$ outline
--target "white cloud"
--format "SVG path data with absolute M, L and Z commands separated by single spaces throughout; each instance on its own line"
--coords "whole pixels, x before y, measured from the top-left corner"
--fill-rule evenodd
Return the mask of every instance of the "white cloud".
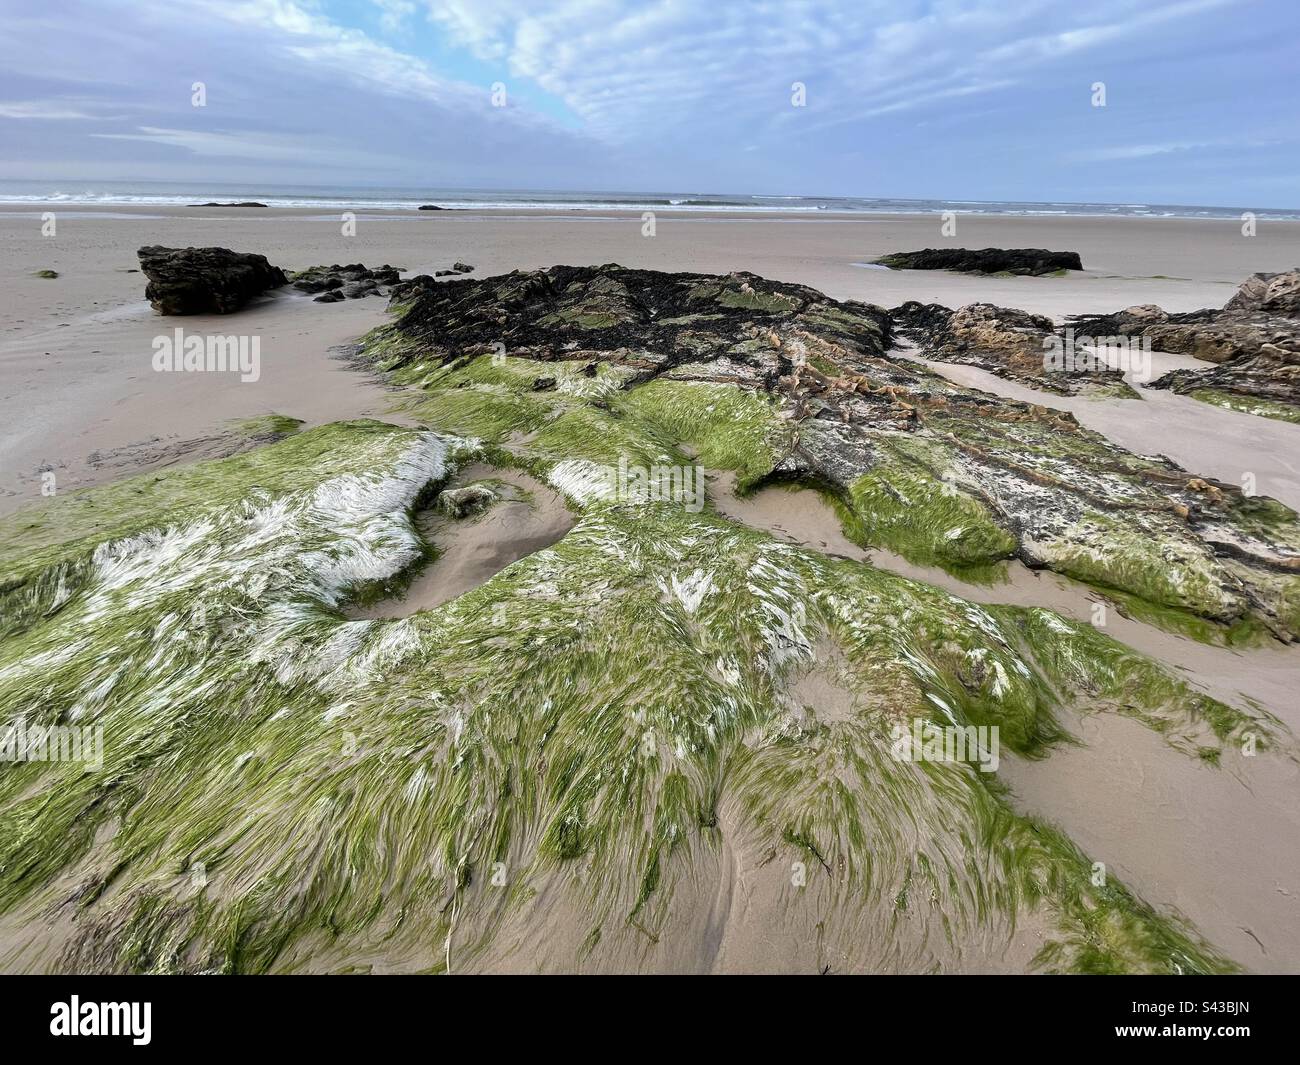
M 37 100 L 36 101 L 0 102 L 0 117 L 18 119 L 60 120 L 89 119 L 95 117 L 85 111 L 70 107 L 60 100 Z
M 241 159 L 257 161 L 282 161 L 321 166 L 380 165 L 398 162 L 398 157 L 376 157 L 373 153 L 357 151 L 354 145 L 335 139 L 250 131 L 219 131 L 164 128 L 144 126 L 132 133 L 91 133 L 91 137 L 108 140 L 139 141 L 179 148 L 199 157 Z
M 525 0 L 425 0 L 429 18 L 443 28 L 453 42 L 518 78 L 527 78 L 560 99 L 598 135 L 626 142 L 666 134 L 684 122 L 721 128 L 743 126 L 786 132 L 795 127 L 822 129 L 883 115 L 934 107 L 1012 87 L 1024 80 L 1025 72 L 1064 56 L 1110 45 L 1148 33 L 1152 26 L 1216 6 L 1227 0 L 1191 0 L 1154 7 L 1136 0 L 1108 0 L 1090 5 L 1045 5 L 1042 0 L 989 4 L 958 0 L 924 7 L 872 0 L 849 4 L 820 0 L 804 3 L 690 3 L 683 0 L 558 0 L 543 7 Z M 807 109 L 798 112 L 790 106 L 790 86 L 795 80 L 807 83 Z
M 1079 161 L 1090 162 L 1134 160 L 1204 151 L 1256 149 L 1269 147 L 1287 143 L 1284 139 L 1273 140 L 1254 138 L 1228 138 L 1215 140 L 1159 142 L 1091 149 L 1074 153 L 1072 158 Z

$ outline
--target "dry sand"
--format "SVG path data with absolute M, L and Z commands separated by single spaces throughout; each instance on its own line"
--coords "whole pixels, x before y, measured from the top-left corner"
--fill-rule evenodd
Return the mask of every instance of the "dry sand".
M 715 272 L 743 270 L 816 287 L 832 296 L 893 306 L 909 298 L 955 306 L 979 300 L 1060 316 L 1154 302 L 1172 311 L 1222 305 L 1247 274 L 1300 264 L 1300 223 L 1270 222 L 1246 239 L 1235 222 L 1162 219 L 962 216 L 955 239 L 942 237 L 933 216 L 702 216 L 659 213 L 654 238 L 642 237 L 639 213 L 358 212 L 356 236 L 343 238 L 338 214 L 278 209 L 77 208 L 59 212 L 57 237 L 40 236 L 40 207 L 0 212 L 5 294 L 0 301 L 0 514 L 40 499 L 40 470 L 54 469 L 61 491 L 219 452 L 230 421 L 276 412 L 316 423 L 354 416 L 392 416 L 390 391 L 330 353 L 384 320 L 384 301 L 374 298 L 324 306 L 287 290 L 229 317 L 158 318 L 145 303 L 134 250 L 143 244 L 218 245 L 262 253 L 287 269 L 331 262 L 385 263 L 425 274 L 464 259 L 481 275 L 568 262 Z M 1070 722 L 1082 742 L 1032 764 L 1005 757 L 1001 773 L 1024 808 L 1054 821 L 1155 905 L 1185 913 L 1222 949 L 1254 970 L 1300 969 L 1300 820 L 1295 765 L 1274 757 L 1230 758 L 1217 770 L 1174 751 L 1143 727 L 1111 714 Z M 1030 390 L 969 367 L 935 366 L 953 379 L 1001 394 L 1071 410 L 1084 424 L 1137 451 L 1165 453 L 1191 470 L 1232 482 L 1253 471 L 1260 491 L 1300 506 L 1300 428 L 1211 408 L 1172 394 L 1147 392 L 1143 401 L 1063 399 Z M 851 544 L 815 493 L 768 491 L 739 502 L 723 479 L 712 484 L 713 505 L 736 519 L 829 553 L 864 560 L 977 600 L 1044 605 L 1087 621 L 1096 595 L 1062 578 L 1013 568 L 1010 583 L 985 589 Z M 534 501 L 500 504 L 477 522 L 432 531 L 446 553 L 418 579 L 405 598 L 376 607 L 374 616 L 409 613 L 466 591 L 518 557 L 564 535 L 568 514 L 540 485 L 520 483 Z M 1294 694 L 1300 687 L 1297 649 L 1213 650 L 1112 614 L 1107 632 L 1167 663 L 1221 699 L 1251 696 L 1300 732 Z M 701 866 L 695 945 L 669 968 L 789 968 L 789 941 L 769 943 L 746 932 L 747 872 L 739 839 L 712 870 Z M 892 272 L 854 266 L 888 252 L 943 245 L 1077 249 L 1088 269 L 1062 278 L 982 278 L 935 272 Z M 152 339 L 175 329 L 261 336 L 261 377 L 255 384 L 218 374 L 158 374 L 151 369 Z M 980 968 L 1024 968 L 1036 936 L 1027 929 L 1016 949 L 966 962 Z M 836 713 L 833 677 L 811 677 L 795 694 Z M 517 947 L 564 932 L 559 917 L 546 928 L 518 929 Z M 57 280 L 36 279 L 41 268 L 60 271 Z

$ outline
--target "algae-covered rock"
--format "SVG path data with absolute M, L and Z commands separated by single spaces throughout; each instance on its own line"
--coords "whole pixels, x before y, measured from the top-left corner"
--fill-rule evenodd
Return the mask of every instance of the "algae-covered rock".
M 1212 621 L 1223 633 L 1260 627 L 1287 641 L 1299 634 L 1300 527 L 1287 507 L 1262 510 L 1237 487 L 1200 478 L 1163 458 L 1135 455 L 1082 428 L 1071 415 L 962 388 L 907 360 L 890 355 L 891 317 L 879 307 L 830 299 L 811 289 L 740 274 L 718 277 L 603 267 L 520 272 L 445 287 L 416 279 L 394 292 L 395 321 L 369 337 L 365 357 L 428 394 L 416 408 L 435 426 L 504 443 L 514 434 L 536 433 L 557 452 L 594 436 L 611 462 L 628 449 L 651 463 L 668 441 L 714 440 L 710 460 L 739 471 L 746 487 L 771 478 L 801 479 L 831 488 L 849 508 L 865 541 L 922 563 L 974 574 L 1016 557 L 1171 612 Z M 955 315 L 924 307 L 911 318 L 933 333 L 1010 353 L 1000 365 L 1014 370 L 1051 324 L 1036 317 L 977 305 Z M 593 363 L 602 368 L 600 398 L 609 415 L 564 393 L 550 399 L 537 380 Z M 725 417 L 715 392 L 749 400 Z M 701 406 L 700 388 L 709 388 L 710 419 L 684 417 Z
M 1151 387 L 1169 390 L 1234 410 L 1287 421 L 1300 421 L 1300 269 L 1277 273 L 1259 273 L 1246 280 L 1222 310 L 1205 309 L 1172 315 L 1154 307 L 1132 308 L 1113 315 L 1074 316 L 1069 321 L 1077 330 L 1141 337 L 1156 350 L 1188 355 L 1217 365 L 1208 369 L 1177 369 L 1157 379 Z
M 951 311 L 939 305 L 923 305 L 912 300 L 890 311 L 900 332 L 918 343 L 922 355 L 929 359 L 979 367 L 1008 379 L 1060 395 L 1087 395 L 1137 399 L 1137 394 L 1123 379 L 1123 370 L 1095 357 L 1090 347 L 1085 347 L 1065 349 L 1065 341 L 1048 317 L 988 304 L 973 304 Z
M 341 607 L 420 562 L 425 552 L 411 515 L 478 446 L 433 433 L 363 421 L 313 428 L 251 453 L 52 501 L 45 521 L 0 521 L 0 566 L 26 576 L 7 604 L 17 624 L 0 639 L 0 706 L 27 731 L 66 722 L 102 730 L 96 761 L 16 761 L 0 777 L 0 965 L 77 972 L 201 972 L 759 969 L 923 972 L 955 967 L 1154 972 L 1225 971 L 1233 963 L 1111 878 L 1098 887 L 1090 860 L 1059 832 L 1012 811 L 993 775 L 999 751 L 1038 755 L 1060 739 L 1059 707 L 1129 714 L 1189 751 L 1278 727 L 1216 703 L 1098 632 L 1035 609 L 977 606 L 926 585 L 796 546 L 674 502 L 629 503 L 586 491 L 576 468 L 599 454 L 592 439 L 571 435 L 565 458 L 520 457 L 570 496 L 580 520 L 568 535 L 445 605 L 391 621 L 350 621 Z M 925 761 L 902 740 L 934 721 L 1000 732 L 1000 748 L 976 744 L 966 757 Z M 838 687 L 841 708 L 804 707 L 800 687 L 812 675 Z M 679 423 L 703 439 L 718 431 L 717 392 Z M 698 931 L 703 920 L 730 943 L 725 957 Z M 743 908 L 724 901 L 737 874 L 748 884 Z

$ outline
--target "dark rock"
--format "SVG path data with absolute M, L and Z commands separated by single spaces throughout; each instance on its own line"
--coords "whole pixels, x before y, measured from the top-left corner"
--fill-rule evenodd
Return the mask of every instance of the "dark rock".
M 422 350 L 421 357 L 448 360 L 467 354 L 490 353 L 502 345 L 514 355 L 550 360 L 575 359 L 624 362 L 648 375 L 707 360 L 717 360 L 699 373 L 709 379 L 772 381 L 791 370 L 800 348 L 799 329 L 808 329 L 844 344 L 846 351 L 874 357 L 883 355 L 891 335 L 890 317 L 883 309 L 856 302 L 837 303 L 808 287 L 773 282 L 744 272 L 730 275 L 668 274 L 609 265 L 598 267 L 555 267 L 482 279 L 466 279 L 454 285 L 439 284 L 426 277 L 412 279 L 393 289 L 392 302 L 409 306 L 399 325 L 402 333 Z
M 472 272 L 475 268 L 474 266 L 458 261 L 453 263 L 452 270 L 457 273 L 463 274 Z
M 975 250 L 959 249 L 925 249 L 918 251 L 893 253 L 876 260 L 877 264 L 897 269 L 944 270 L 988 274 L 1004 272 L 1019 275 L 1043 275 L 1062 270 L 1083 270 L 1079 254 L 1074 252 L 1055 252 L 1042 249 L 1000 249 L 990 248 Z
M 345 283 L 342 287 L 341 292 L 344 297 L 350 299 L 362 298 L 368 295 L 379 294 L 379 288 L 373 280 L 359 280 Z
M 386 295 L 380 285 L 396 285 L 400 279 L 400 269 L 387 265 L 372 269 L 358 263 L 345 265 L 336 264 L 315 266 L 292 275 L 292 285 L 301 291 L 310 293 L 324 291 L 341 290 L 345 298 L 358 298 L 368 295 Z M 320 302 L 338 302 L 335 300 L 324 300 Z
M 329 303 L 342 302 L 345 297 L 336 289 L 327 291 L 320 295 L 314 297 L 314 302 Z
M 420 211 L 437 211 L 446 210 L 443 207 L 436 205 L 422 205 L 417 208 Z
M 213 313 L 225 314 L 238 310 L 250 299 L 266 291 L 285 285 L 287 280 L 282 270 L 269 264 L 265 256 L 217 247 L 177 249 L 160 246 L 148 246 L 138 249 L 141 268 L 148 279 L 146 295 L 157 312 L 166 315 Z
M 211 201 L 206 203 L 188 205 L 191 207 L 244 207 L 267 208 L 266 204 L 254 201 L 232 202 L 219 202 Z

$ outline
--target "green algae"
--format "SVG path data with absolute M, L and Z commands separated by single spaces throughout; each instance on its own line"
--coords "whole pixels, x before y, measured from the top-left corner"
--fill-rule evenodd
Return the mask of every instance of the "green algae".
M 240 434 L 252 439 L 259 439 L 271 437 L 276 438 L 292 434 L 300 430 L 305 422 L 301 419 L 277 413 L 272 413 L 262 416 L 238 420 L 232 423 L 232 427 Z
M 389 951 L 426 970 L 447 967 L 418 946 L 453 934 L 465 958 L 490 948 L 499 922 L 555 877 L 599 931 L 590 949 L 671 938 L 672 899 L 716 836 L 719 806 L 744 809 L 763 846 L 805 857 L 847 915 L 843 935 L 907 890 L 916 917 L 959 946 L 964 932 L 1044 906 L 1062 930 L 1045 966 L 1122 971 L 1217 970 L 1228 964 L 1121 888 L 1101 894 L 1081 880 L 1086 862 L 1007 809 L 994 787 L 968 765 L 901 762 L 889 756 L 889 727 L 917 715 L 999 725 L 1007 748 L 1038 756 L 1062 737 L 1053 712 L 1081 690 L 1141 712 L 1148 725 L 1186 712 L 1175 682 L 1103 636 L 1021 608 L 981 608 L 916 582 L 791 546 L 713 516 L 664 505 L 592 505 L 570 535 L 445 606 L 394 622 L 346 622 L 313 578 L 369 543 L 386 544 L 424 491 L 414 480 L 387 527 L 355 508 L 350 524 L 311 516 L 326 480 L 377 471 L 414 443 L 419 433 L 364 423 L 338 428 L 328 463 L 318 454 L 307 483 L 287 481 L 259 507 L 287 507 L 283 529 L 248 537 L 246 511 L 235 503 L 184 553 L 158 561 L 155 548 L 102 593 L 98 574 L 20 642 L 0 644 L 0 694 L 11 711 L 47 720 L 90 714 L 109 734 L 103 769 L 26 764 L 0 782 L 0 908 L 41 893 L 56 900 L 61 871 L 78 869 L 83 929 L 67 956 L 82 968 L 133 971 L 275 972 L 318 941 L 336 951 Z M 811 668 L 819 638 L 839 646 L 862 697 L 854 717 L 809 728 L 789 718 L 784 691 L 792 672 Z M 262 464 L 222 460 L 250 492 L 302 449 L 312 430 L 266 448 Z M 505 912 L 479 872 L 501 862 L 513 872 Z M 264 588 L 235 575 L 269 567 L 277 578 Z M 355 598 L 376 575 L 361 568 L 344 588 Z M 219 562 L 195 565 L 209 540 L 222 545 Z M 393 574 L 416 563 L 410 550 L 391 557 Z M 922 816 L 928 843 L 901 829 Z M 39 690 L 28 687 L 28 661 L 46 677 Z M 899 933 L 887 925 L 871 933 L 877 947 Z
M 1293 423 L 1300 424 L 1300 409 L 1292 405 L 1261 397 L 1250 397 L 1211 388 L 1192 389 L 1188 394 L 1195 400 L 1238 412 Z
M 399 439 L 403 430 L 377 421 L 356 421 L 320 426 L 292 436 L 273 448 L 260 448 L 225 459 L 169 469 L 92 490 L 71 492 L 0 518 L 0 588 L 6 588 L 41 569 L 82 556 L 97 544 L 224 507 L 237 505 L 256 489 L 273 494 L 300 491 L 318 482 L 317 466 L 339 469 L 339 461 L 360 443 Z
M 877 460 L 871 471 L 854 481 L 848 488 L 846 504 L 851 512 L 848 535 L 867 546 L 885 547 L 919 565 L 936 565 L 956 574 L 988 580 L 993 566 L 1015 554 L 1017 540 L 997 524 L 986 505 L 944 476 L 944 456 L 937 446 L 901 436 L 878 440 Z
M 664 380 L 655 380 L 626 393 L 616 408 L 620 413 L 643 422 L 676 441 L 697 446 L 699 462 L 711 468 L 732 470 L 739 474 L 738 485 L 741 491 L 766 476 L 789 450 L 791 434 L 788 425 L 780 421 L 772 401 L 756 393 L 738 389 L 732 385 Z

